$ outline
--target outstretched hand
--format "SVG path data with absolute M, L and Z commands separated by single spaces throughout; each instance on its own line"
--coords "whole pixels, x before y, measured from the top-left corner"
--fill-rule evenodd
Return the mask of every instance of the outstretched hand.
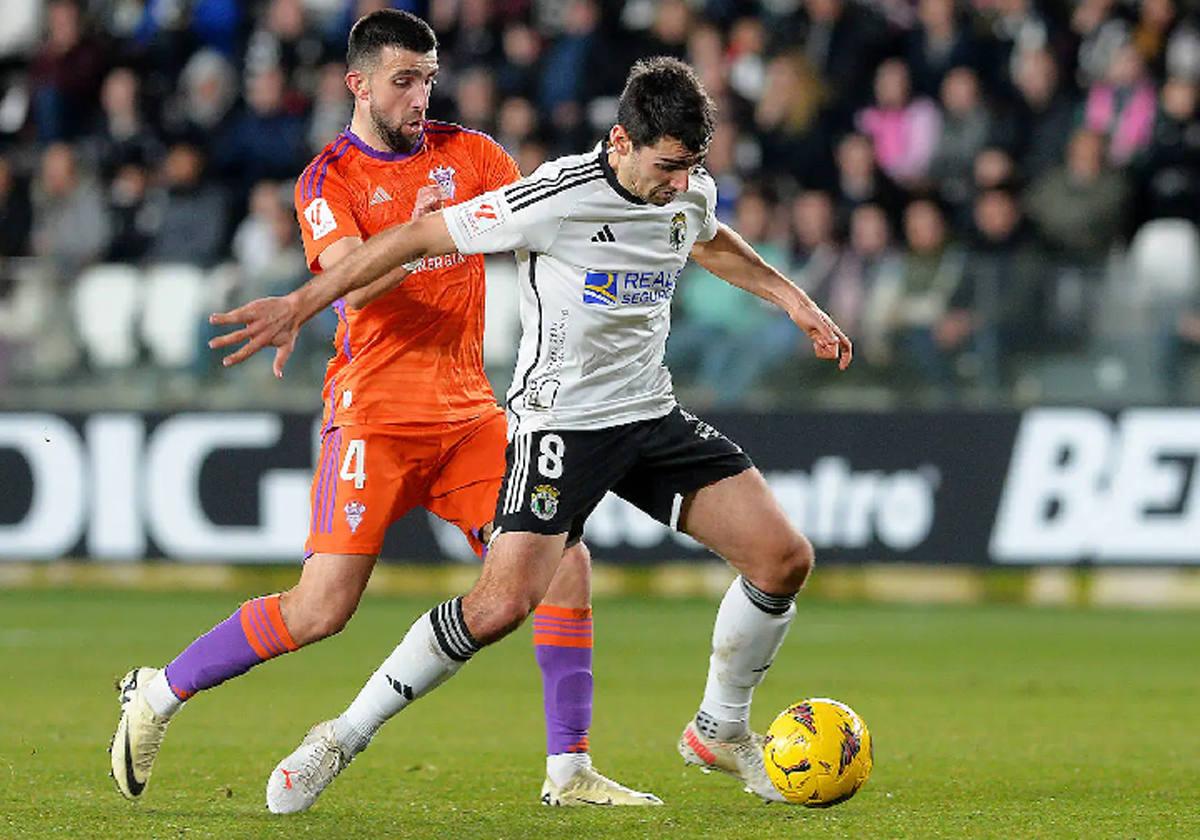
M 794 323 L 810 337 L 817 358 L 837 361 L 839 370 L 845 370 L 850 365 L 853 355 L 852 342 L 830 317 L 814 303 L 802 308 L 791 316 Z
M 214 349 L 231 347 L 241 342 L 245 342 L 241 347 L 223 358 L 222 365 L 228 367 L 241 363 L 265 347 L 273 345 L 276 349 L 273 367 L 276 378 L 282 378 L 283 369 L 294 348 L 299 327 L 297 323 L 293 303 L 286 297 L 268 297 L 254 300 L 229 312 L 210 314 L 209 323 L 215 325 L 243 325 L 239 329 L 217 336 L 209 341 L 209 348 Z

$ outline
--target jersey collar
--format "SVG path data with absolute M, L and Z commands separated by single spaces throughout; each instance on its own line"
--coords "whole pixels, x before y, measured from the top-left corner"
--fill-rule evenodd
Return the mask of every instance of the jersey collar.
M 612 189 L 621 197 L 631 203 L 644 206 L 647 202 L 633 194 L 620 184 L 617 177 L 608 160 L 607 154 L 603 142 L 599 146 L 598 158 L 605 178 Z
M 402 153 L 380 151 L 370 146 L 358 136 L 347 126 L 341 134 L 360 151 L 372 158 L 383 161 L 393 162 L 406 160 L 420 153 L 423 149 L 425 137 L 424 129 L 410 152 Z

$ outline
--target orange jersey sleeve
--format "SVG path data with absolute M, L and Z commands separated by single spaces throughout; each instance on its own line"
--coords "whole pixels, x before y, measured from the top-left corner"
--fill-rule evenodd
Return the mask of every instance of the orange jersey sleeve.
M 297 217 L 301 231 L 306 259 L 310 270 L 317 272 L 321 269 L 319 258 L 325 248 L 345 237 L 366 238 L 357 220 L 355 195 L 338 165 L 350 146 L 340 138 L 324 149 L 304 171 L 296 183 L 294 194 Z

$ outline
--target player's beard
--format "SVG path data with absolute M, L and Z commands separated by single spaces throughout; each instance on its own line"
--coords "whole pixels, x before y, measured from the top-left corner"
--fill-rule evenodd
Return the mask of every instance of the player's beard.
M 404 132 L 403 125 L 394 127 L 389 125 L 383 114 L 371 107 L 369 114 L 373 127 L 380 138 L 388 147 L 394 153 L 406 154 L 411 152 L 421 137 L 420 132 L 415 136 L 410 136 Z

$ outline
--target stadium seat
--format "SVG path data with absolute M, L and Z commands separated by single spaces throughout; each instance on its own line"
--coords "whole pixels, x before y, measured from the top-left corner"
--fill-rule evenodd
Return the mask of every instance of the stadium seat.
M 1139 229 L 1132 242 L 1129 255 L 1130 275 L 1138 299 L 1148 305 L 1175 303 L 1193 298 L 1200 287 L 1200 233 L 1192 223 L 1183 219 L 1159 219 L 1148 222 Z
M 141 305 L 141 276 L 137 269 L 126 265 L 104 264 L 85 269 L 77 279 L 73 299 L 73 318 L 76 332 L 92 367 L 97 370 L 112 370 L 130 367 L 137 361 L 138 346 L 134 336 L 134 323 Z
M 199 350 L 201 321 L 208 310 L 209 292 L 209 280 L 204 270 L 196 266 L 184 264 L 161 264 L 147 268 L 144 311 L 141 322 L 141 335 L 156 366 L 177 369 L 191 366 L 195 361 Z

